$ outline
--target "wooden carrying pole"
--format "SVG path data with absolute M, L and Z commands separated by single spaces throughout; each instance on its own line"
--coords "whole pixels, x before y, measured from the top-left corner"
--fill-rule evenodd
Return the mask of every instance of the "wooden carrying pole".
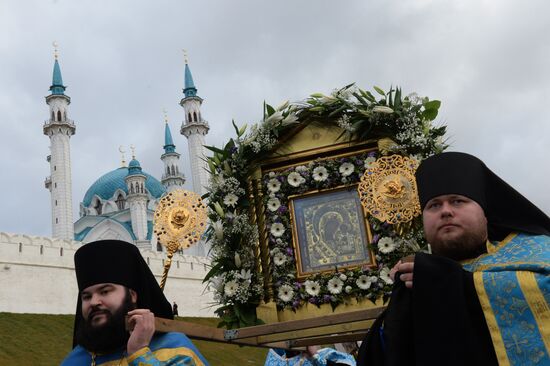
M 306 346 L 345 342 L 362 340 L 375 318 L 382 313 L 384 307 L 323 316 L 315 318 L 297 320 L 271 324 L 228 330 L 183 321 L 155 318 L 155 325 L 157 330 L 163 332 L 180 332 L 186 334 L 189 338 L 217 342 L 230 343 L 249 346 L 290 349 L 300 349 Z

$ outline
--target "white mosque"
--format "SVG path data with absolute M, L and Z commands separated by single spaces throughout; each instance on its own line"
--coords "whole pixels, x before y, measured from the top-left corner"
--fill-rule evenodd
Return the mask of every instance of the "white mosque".
M 70 97 L 65 94 L 60 65 L 56 54 L 53 71 L 53 80 L 46 101 L 49 107 L 49 119 L 43 124 L 43 133 L 49 137 L 51 154 L 47 158 L 50 165 L 50 174 L 44 182 L 51 195 L 51 212 L 52 238 L 0 232 L 0 312 L 57 313 L 74 313 L 77 292 L 74 274 L 73 254 L 82 244 L 103 239 L 117 239 L 133 243 L 138 247 L 157 278 L 161 278 L 166 256 L 153 234 L 153 215 L 158 202 L 166 193 L 183 187 L 185 180 L 167 119 L 165 127 L 164 151 L 160 157 L 164 165 L 163 174 L 160 180 L 145 172 L 134 155 L 127 166 L 123 160 L 122 166 L 104 174 L 91 184 L 80 203 L 79 211 L 80 217 L 74 222 L 73 213 L 70 145 L 70 137 L 75 134 L 76 124 L 69 116 Z M 180 315 L 197 316 L 212 316 L 212 310 L 207 306 L 212 303 L 210 293 L 206 292 L 202 280 L 208 271 L 207 244 L 203 240 L 190 248 L 175 254 L 165 289 L 168 300 L 178 302 Z M 189 66 L 186 60 L 184 95 L 180 103 L 186 115 L 179 132 L 188 139 L 189 155 L 194 191 L 202 195 L 208 182 L 205 159 L 204 142 L 210 126 L 201 116 L 202 98 L 198 97 Z

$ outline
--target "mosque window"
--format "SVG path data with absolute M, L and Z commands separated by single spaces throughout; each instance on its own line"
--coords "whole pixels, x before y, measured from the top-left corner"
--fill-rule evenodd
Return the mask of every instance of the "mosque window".
M 193 265 L 192 261 L 190 264 L 191 270 L 193 270 L 194 265 Z
M 194 120 L 195 122 L 199 121 L 197 120 L 197 116 L 196 112 L 193 112 Z
M 56 171 L 56 166 L 54 166 L 54 171 Z
M 180 268 L 180 264 L 179 259 L 176 264 L 177 264 L 177 268 Z
M 22 252 L 22 243 L 19 243 L 19 252 Z
M 51 115 L 51 120 L 54 121 L 55 119 L 55 114 L 52 110 Z
M 192 119 L 190 111 L 188 114 L 188 122 L 192 122 Z
M 171 171 L 172 175 L 175 175 L 175 170 L 173 165 L 171 168 Z
M 67 116 L 66 111 L 64 111 L 63 116 L 64 116 L 64 120 L 67 120 Z
M 115 202 L 116 202 L 117 206 L 119 210 L 123 210 L 124 208 L 125 202 L 124 198 L 122 194 L 119 194 Z
M 57 113 L 57 121 L 61 121 L 62 120 L 61 113 L 59 110 Z
M 60 250 L 60 256 L 63 256 L 63 247 L 61 247 Z
M 43 252 L 43 245 L 41 245 L 40 248 L 40 253 L 42 256 Z
M 55 206 L 57 206 L 57 200 L 55 200 Z
M 157 250 L 158 252 L 162 252 L 162 246 L 158 241 L 157 243 Z
M 54 188 L 57 188 L 57 183 L 55 182 L 54 184 Z
M 97 199 L 94 206 L 95 211 L 96 209 L 97 215 L 101 215 L 102 213 L 102 207 L 101 203 L 99 199 Z
M 58 224 L 58 218 L 56 218 L 56 224 Z

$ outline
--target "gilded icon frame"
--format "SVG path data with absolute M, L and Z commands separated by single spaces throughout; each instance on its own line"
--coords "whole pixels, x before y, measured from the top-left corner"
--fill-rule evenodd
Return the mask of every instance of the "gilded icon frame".
M 368 223 L 367 214 L 361 204 L 356 184 L 349 186 L 342 186 L 320 191 L 312 191 L 299 195 L 289 196 L 289 207 L 292 232 L 292 242 L 295 255 L 297 274 L 298 279 L 305 279 L 313 274 L 362 266 L 370 266 L 375 264 L 374 256 L 368 245 L 373 238 Z M 342 246 L 337 242 L 341 238 L 348 245 Z

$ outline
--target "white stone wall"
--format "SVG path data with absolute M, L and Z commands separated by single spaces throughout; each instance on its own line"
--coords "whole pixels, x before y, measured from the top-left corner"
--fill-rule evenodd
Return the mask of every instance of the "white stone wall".
M 73 255 L 82 244 L 80 242 L 6 233 L 0 232 L 0 312 L 60 314 L 74 314 L 78 292 L 74 268 Z M 170 302 L 174 301 L 178 303 L 180 316 L 213 316 L 213 309 L 208 307 L 213 301 L 212 294 L 206 291 L 202 281 L 208 270 L 208 260 L 204 258 L 175 254 L 173 260 L 165 290 L 166 296 Z M 147 250 L 141 252 L 159 283 L 163 272 L 165 254 Z
M 208 183 L 207 163 L 203 160 L 206 155 L 204 146 L 205 142 L 204 134 L 198 133 L 191 133 L 188 137 L 189 154 L 190 158 L 194 191 L 202 196 L 202 195 L 206 193 L 206 187 Z

